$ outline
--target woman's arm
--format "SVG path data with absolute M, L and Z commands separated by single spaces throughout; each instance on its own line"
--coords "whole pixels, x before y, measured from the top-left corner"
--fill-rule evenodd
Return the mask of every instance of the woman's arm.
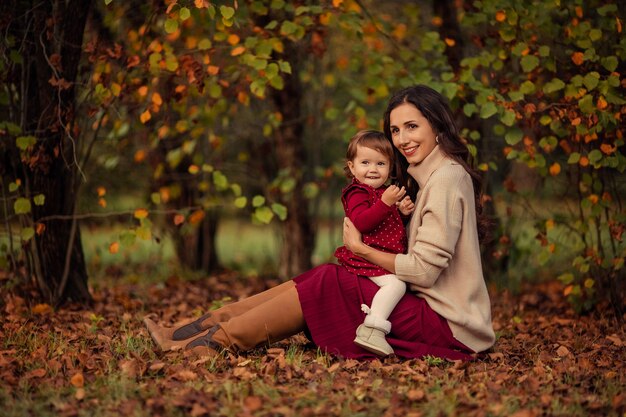
M 343 237 L 344 244 L 348 250 L 372 263 L 381 267 L 395 274 L 395 260 L 396 254 L 389 253 L 380 251 L 372 248 L 362 242 L 361 234 L 348 217 L 344 218 Z

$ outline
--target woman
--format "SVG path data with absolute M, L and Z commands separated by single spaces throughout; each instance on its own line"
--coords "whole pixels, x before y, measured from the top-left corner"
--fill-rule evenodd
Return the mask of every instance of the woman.
M 396 355 L 407 359 L 430 355 L 451 360 L 471 359 L 473 354 L 490 348 L 495 340 L 491 319 L 490 301 L 482 273 L 478 237 L 484 232 L 480 218 L 480 183 L 478 175 L 469 165 L 469 151 L 460 137 L 445 99 L 429 87 L 418 85 L 400 91 L 391 98 L 384 116 L 384 135 L 393 143 L 396 160 L 396 175 L 400 185 L 405 186 L 416 206 L 408 228 L 408 254 L 390 254 L 373 249 L 362 242 L 361 236 L 349 219 L 344 220 L 343 244 L 355 254 L 395 274 L 406 283 L 409 289 L 388 318 L 394 331 L 386 336 Z M 163 349 L 189 349 L 212 354 L 222 349 L 247 350 L 264 343 L 270 343 L 305 330 L 316 345 L 327 352 L 349 358 L 371 358 L 376 356 L 353 343 L 353 334 L 364 319 L 361 304 L 370 305 L 379 287 L 366 278 L 355 275 L 338 265 L 326 263 L 274 288 L 212 312 L 186 325 L 170 328 L 161 327 L 146 318 L 146 324 L 155 342 Z

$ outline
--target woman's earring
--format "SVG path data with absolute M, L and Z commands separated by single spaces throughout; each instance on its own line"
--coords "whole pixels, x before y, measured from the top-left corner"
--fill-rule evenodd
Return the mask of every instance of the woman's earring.
M 437 144 L 439 144 L 439 141 L 438 134 L 435 139 Z

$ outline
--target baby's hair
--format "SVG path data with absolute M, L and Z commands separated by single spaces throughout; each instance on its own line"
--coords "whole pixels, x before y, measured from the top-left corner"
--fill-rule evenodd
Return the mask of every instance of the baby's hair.
M 379 152 L 388 158 L 390 164 L 393 165 L 394 159 L 394 151 L 391 142 L 385 138 L 384 133 L 376 130 L 361 130 L 352 137 L 349 142 L 346 154 L 346 164 L 344 167 L 344 172 L 348 178 L 354 178 L 347 164 L 348 161 L 352 161 L 356 158 L 358 145 L 375 150 Z M 390 172 L 393 172 L 391 168 L 390 166 Z

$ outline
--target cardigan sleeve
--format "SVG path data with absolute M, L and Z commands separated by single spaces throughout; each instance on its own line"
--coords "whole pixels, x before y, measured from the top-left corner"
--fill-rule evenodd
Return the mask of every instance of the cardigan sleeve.
M 413 214 L 420 216 L 420 221 L 412 221 L 411 226 L 417 229 L 410 231 L 410 236 L 414 238 L 409 241 L 409 249 L 407 254 L 396 255 L 395 262 L 396 275 L 402 280 L 423 288 L 429 288 L 433 286 L 441 273 L 448 265 L 455 252 L 455 248 L 461 231 L 461 225 L 463 220 L 464 192 L 467 185 L 457 171 L 443 175 L 433 175 L 419 197 L 425 201 L 419 212 Z
M 370 206 L 370 195 L 367 190 L 360 187 L 352 187 L 345 192 L 343 197 L 344 207 L 346 214 L 354 224 L 357 229 L 362 233 L 367 233 L 375 229 L 392 211 L 394 207 L 388 206 L 380 199 Z

